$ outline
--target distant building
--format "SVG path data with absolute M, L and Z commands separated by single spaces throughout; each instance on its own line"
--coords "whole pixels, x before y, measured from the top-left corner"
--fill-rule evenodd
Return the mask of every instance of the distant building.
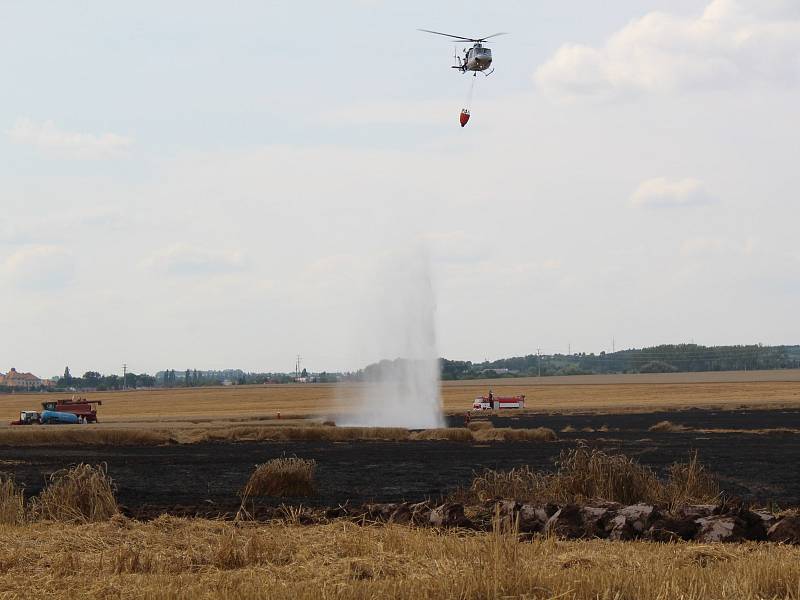
M 0 374 L 0 385 L 15 389 L 25 390 L 36 389 L 43 387 L 48 387 L 52 385 L 51 380 L 43 380 L 30 373 L 18 372 L 13 366 L 6 375 Z

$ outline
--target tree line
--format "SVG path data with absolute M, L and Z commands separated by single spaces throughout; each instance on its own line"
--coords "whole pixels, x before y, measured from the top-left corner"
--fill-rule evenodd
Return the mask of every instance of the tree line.
M 595 374 L 652 373 L 783 369 L 800 368 L 800 345 L 767 346 L 763 345 L 706 346 L 694 344 L 676 344 L 624 350 L 608 353 L 536 354 L 479 362 L 439 359 L 440 377 L 444 380 Z M 153 375 L 129 372 L 124 376 L 88 371 L 81 376 L 73 376 L 67 366 L 62 377 L 53 378 L 55 391 L 143 389 L 157 387 L 196 387 L 225 385 L 282 384 L 294 383 L 300 378 L 303 382 L 330 383 L 341 381 L 370 381 L 401 376 L 414 366 L 410 362 L 400 358 L 374 363 L 354 372 L 310 373 L 304 368 L 301 373 L 259 373 L 233 369 L 224 370 L 166 369 Z M 10 388 L 0 386 L 0 392 L 12 392 Z
M 486 378 L 601 374 L 652 373 L 750 370 L 764 370 L 800 368 L 800 346 L 766 346 L 762 345 L 708 346 L 693 344 L 658 345 L 639 349 L 630 349 L 612 352 L 539 355 L 535 354 L 482 362 L 440 360 L 442 380 L 451 380 Z

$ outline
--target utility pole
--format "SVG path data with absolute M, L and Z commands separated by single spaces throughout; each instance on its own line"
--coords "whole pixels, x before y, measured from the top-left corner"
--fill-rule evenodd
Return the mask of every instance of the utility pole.
M 612 337 L 612 353 L 616 352 L 615 351 L 615 339 L 616 338 Z
M 541 377 L 541 356 L 540 349 L 541 348 L 537 347 L 537 377 Z
M 301 357 L 299 353 L 296 357 L 295 382 L 296 380 L 296 383 L 299 378 L 301 359 Z
M 127 389 L 126 382 L 127 365 L 125 362 L 123 365 L 123 391 Z
M 568 343 L 568 356 L 571 356 L 571 343 Z

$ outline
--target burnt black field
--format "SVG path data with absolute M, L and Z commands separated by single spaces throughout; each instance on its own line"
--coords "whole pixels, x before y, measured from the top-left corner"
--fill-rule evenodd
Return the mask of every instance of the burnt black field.
M 116 447 L 100 446 L 0 448 L 1 469 L 11 472 L 29 495 L 39 492 L 51 472 L 80 462 L 105 463 L 118 488 L 117 498 L 129 515 L 145 517 L 161 513 L 214 516 L 234 513 L 239 503 L 238 494 L 256 464 L 284 455 L 316 459 L 319 495 L 287 503 L 322 506 L 367 502 L 436 499 L 468 484 L 474 472 L 486 469 L 504 469 L 524 465 L 540 470 L 552 470 L 559 452 L 580 443 L 631 456 L 661 473 L 673 462 L 685 460 L 696 449 L 702 462 L 719 477 L 724 491 L 761 504 L 800 505 L 800 435 L 792 433 L 657 433 L 647 429 L 663 419 L 695 429 L 746 429 L 800 428 L 800 411 L 689 411 L 615 415 L 546 415 L 491 418 L 496 427 L 550 427 L 559 432 L 568 425 L 579 431 L 559 434 L 560 441 L 549 443 L 508 442 L 472 443 L 437 441 L 384 442 L 380 441 L 219 443 L 149 447 Z M 451 418 L 451 426 L 463 424 L 462 418 Z

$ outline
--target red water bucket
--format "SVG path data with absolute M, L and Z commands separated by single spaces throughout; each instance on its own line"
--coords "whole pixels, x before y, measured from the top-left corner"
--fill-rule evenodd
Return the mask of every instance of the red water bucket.
M 470 114 L 468 110 L 467 109 L 463 109 L 460 114 L 460 124 L 462 128 L 466 125 L 470 118 Z

